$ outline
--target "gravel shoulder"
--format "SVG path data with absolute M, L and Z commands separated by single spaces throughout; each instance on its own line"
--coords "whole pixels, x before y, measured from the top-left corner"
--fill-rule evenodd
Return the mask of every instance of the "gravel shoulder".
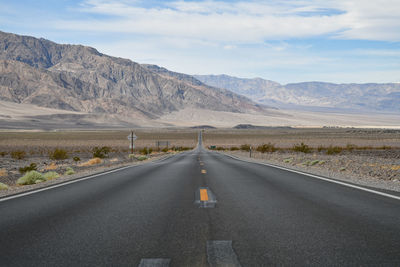
M 395 150 L 393 151 L 364 151 L 347 153 L 336 155 L 328 155 L 316 153 L 310 153 L 308 154 L 285 151 L 272 153 L 252 153 L 252 158 L 249 157 L 249 152 L 237 151 L 225 151 L 224 153 L 235 156 L 242 159 L 273 164 L 291 169 L 309 173 L 327 177 L 352 183 L 374 188 L 400 192 L 400 151 Z

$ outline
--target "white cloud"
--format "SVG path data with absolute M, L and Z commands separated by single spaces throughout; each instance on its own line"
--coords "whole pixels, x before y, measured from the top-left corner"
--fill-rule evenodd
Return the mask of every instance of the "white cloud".
M 231 2 L 214 1 L 192 2 L 179 1 L 169 2 L 162 6 L 147 8 L 141 6 L 139 1 L 127 1 L 113 0 L 109 1 L 97 0 L 87 0 L 81 6 L 80 11 L 94 14 L 111 15 L 111 18 L 94 20 L 66 20 L 55 23 L 56 27 L 64 29 L 130 33 L 199 39 L 218 42 L 254 43 L 269 40 L 312 37 L 324 35 L 334 36 L 338 38 L 400 41 L 400 1 L 396 0 L 375 1 L 353 0 L 322 1 L 318 0 L 292 1 L 253 1 Z

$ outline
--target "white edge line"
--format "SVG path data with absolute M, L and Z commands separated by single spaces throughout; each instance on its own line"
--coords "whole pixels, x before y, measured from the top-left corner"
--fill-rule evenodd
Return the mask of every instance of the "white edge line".
M 398 200 L 400 200 L 400 197 L 398 196 L 393 195 L 374 190 L 355 185 L 349 184 L 344 182 L 331 179 L 312 174 L 307 173 L 288 168 L 275 165 L 261 162 L 251 161 L 243 159 L 240 158 L 235 156 L 223 153 L 217 152 L 218 153 L 222 155 L 225 155 L 234 159 L 246 162 L 251 163 L 268 166 L 271 167 L 288 171 L 300 174 L 325 181 L 338 184 L 349 187 L 376 194 Z
M 94 178 L 100 176 L 112 173 L 126 169 L 144 165 L 147 164 L 155 163 L 159 161 L 163 161 L 176 155 L 172 155 L 162 159 L 149 162 L 148 163 L 122 167 L 112 170 L 95 174 L 87 176 L 81 178 L 77 178 L 73 180 L 59 183 L 60 184 L 51 185 L 43 188 L 35 189 L 32 190 L 24 193 L 17 193 L 13 195 L 7 197 L 0 198 L 0 202 L 2 202 L 13 199 L 33 194 L 48 190 L 59 187 L 67 185 L 86 180 Z

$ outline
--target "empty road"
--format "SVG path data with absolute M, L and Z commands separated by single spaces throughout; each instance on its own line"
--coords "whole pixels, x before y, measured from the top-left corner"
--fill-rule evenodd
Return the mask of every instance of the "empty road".
M 194 150 L 176 155 L 161 161 L 139 165 L 63 186 L 16 198 L 0 201 L 0 266 L 400 266 L 400 200 L 317 179 L 300 174 L 258 164 L 237 160 L 221 154 L 204 150 L 201 145 Z

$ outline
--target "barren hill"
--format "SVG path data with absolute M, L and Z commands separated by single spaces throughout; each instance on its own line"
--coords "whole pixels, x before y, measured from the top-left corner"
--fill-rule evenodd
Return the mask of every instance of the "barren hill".
M 218 111 L 237 112 L 252 112 L 261 113 L 265 112 L 264 108 L 245 97 L 236 94 L 224 89 L 220 89 L 208 86 L 198 81 L 180 78 L 180 74 L 169 72 L 161 73 L 154 67 L 146 67 L 127 59 L 112 57 L 99 53 L 96 49 L 79 45 L 62 45 L 43 39 L 0 32 L 0 100 L 22 103 L 33 104 L 45 107 L 91 113 L 119 114 L 124 116 L 154 119 L 164 114 L 186 108 L 194 108 Z

